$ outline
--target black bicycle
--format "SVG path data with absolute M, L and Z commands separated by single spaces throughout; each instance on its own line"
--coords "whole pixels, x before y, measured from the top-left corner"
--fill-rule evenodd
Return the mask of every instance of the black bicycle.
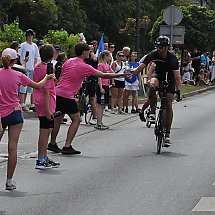
M 90 124 L 90 121 L 93 117 L 92 109 L 91 105 L 89 101 L 89 98 L 87 90 L 87 80 L 84 80 L 82 84 L 81 91 L 80 89 L 79 101 L 79 105 L 80 115 L 83 116 L 84 116 L 85 122 L 86 124 Z
M 156 137 L 157 145 L 157 152 L 159 155 L 161 151 L 161 147 L 163 146 L 166 129 L 166 96 L 168 85 L 169 85 L 167 81 L 166 80 L 161 83 L 159 88 L 157 90 L 159 94 L 160 100 L 160 105 L 157 118 L 156 120 L 154 132 Z

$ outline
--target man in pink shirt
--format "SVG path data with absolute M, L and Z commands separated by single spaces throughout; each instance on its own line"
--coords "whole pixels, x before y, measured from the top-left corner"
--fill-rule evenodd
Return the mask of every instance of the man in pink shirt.
M 75 136 L 79 126 L 80 122 L 80 115 L 79 111 L 78 106 L 75 100 L 75 96 L 79 90 L 81 86 L 82 82 L 84 78 L 93 75 L 103 78 L 113 78 L 122 76 L 123 77 L 129 77 L 129 74 L 124 74 L 104 73 L 100 71 L 95 69 L 91 66 L 85 63 L 84 60 L 89 58 L 89 54 L 90 48 L 86 43 L 80 42 L 75 47 L 75 53 L 77 57 L 68 59 L 62 67 L 62 72 L 58 83 L 56 87 L 56 111 L 61 111 L 62 115 L 56 118 L 55 119 L 55 125 L 52 131 L 51 136 L 51 141 L 48 146 L 48 149 L 55 152 L 60 152 L 63 154 L 79 154 L 82 152 L 75 150 L 72 146 L 72 142 Z M 65 114 L 68 114 L 72 121 L 72 122 L 68 130 L 65 145 L 62 150 L 57 146 L 56 141 L 57 136 L 60 128 L 60 126 Z

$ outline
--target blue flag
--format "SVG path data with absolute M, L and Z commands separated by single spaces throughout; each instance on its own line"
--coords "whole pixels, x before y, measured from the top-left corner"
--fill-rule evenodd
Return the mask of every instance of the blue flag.
M 104 33 L 102 33 L 99 44 L 97 49 L 96 56 L 98 57 L 100 53 L 104 51 Z

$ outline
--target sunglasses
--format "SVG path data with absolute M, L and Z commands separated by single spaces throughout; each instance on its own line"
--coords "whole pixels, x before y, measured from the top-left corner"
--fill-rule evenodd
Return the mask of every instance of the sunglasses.
M 124 55 L 117 55 L 120 57 L 124 57 Z
M 163 49 L 165 46 L 160 45 L 156 45 L 156 49 Z
M 109 47 L 112 48 L 116 48 L 113 46 Z

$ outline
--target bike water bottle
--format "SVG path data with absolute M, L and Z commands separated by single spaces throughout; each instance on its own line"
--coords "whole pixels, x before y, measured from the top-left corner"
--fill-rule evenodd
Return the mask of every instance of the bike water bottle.
M 105 96 L 103 92 L 101 95 L 101 105 L 104 105 L 105 103 Z

